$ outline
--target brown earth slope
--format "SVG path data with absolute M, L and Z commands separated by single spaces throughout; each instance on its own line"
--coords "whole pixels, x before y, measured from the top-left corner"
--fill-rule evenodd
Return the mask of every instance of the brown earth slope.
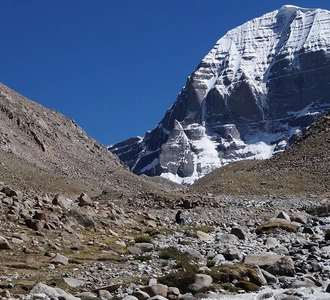
M 178 188 L 175 184 L 161 179 L 161 184 L 144 177 L 139 177 L 135 175 L 102 145 L 90 137 L 71 119 L 52 109 L 48 109 L 26 98 L 0 83 L 0 180 L 13 187 L 20 189 L 72 194 L 79 194 L 84 191 L 91 195 L 98 194 L 104 190 L 118 194 L 125 192 L 131 192 L 135 194 L 139 191 L 146 191 Z
M 312 124 L 303 137 L 299 139 L 287 150 L 282 153 L 264 161 L 254 160 L 247 160 L 233 163 L 216 170 L 199 180 L 191 187 L 191 191 L 198 193 L 229 194 L 246 195 L 257 194 L 261 195 L 270 194 L 284 195 L 307 194 L 327 194 L 330 190 L 330 111 L 327 114 Z

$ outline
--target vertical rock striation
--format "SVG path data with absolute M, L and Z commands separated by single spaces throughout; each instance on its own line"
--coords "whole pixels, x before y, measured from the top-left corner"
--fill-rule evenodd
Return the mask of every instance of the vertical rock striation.
M 109 146 L 109 150 L 117 155 L 134 173 L 152 176 L 159 175 L 180 183 L 189 184 L 213 170 L 226 164 L 237 160 L 259 158 L 264 159 L 284 150 L 318 118 L 330 109 L 330 12 L 322 9 L 308 9 L 286 5 L 277 10 L 254 19 L 230 31 L 218 41 L 213 48 L 202 60 L 185 84 L 174 103 L 166 112 L 164 117 L 154 129 L 142 138 L 131 139 Z

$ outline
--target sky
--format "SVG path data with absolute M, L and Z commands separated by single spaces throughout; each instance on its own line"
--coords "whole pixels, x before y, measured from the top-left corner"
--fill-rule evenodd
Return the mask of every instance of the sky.
M 0 36 L 1 40 L 0 55 L 0 82 L 26 97 L 48 108 L 52 108 L 71 118 L 90 136 L 104 145 L 109 145 L 137 136 L 144 136 L 147 131 L 151 131 L 163 118 L 167 109 L 175 102 L 188 77 L 214 45 L 226 32 L 252 19 L 277 9 L 287 4 L 303 7 L 316 7 L 330 10 L 330 0 L 297 1 L 257 0 L 234 0 L 228 1 L 212 0 L 43 0 L 0 0 Z

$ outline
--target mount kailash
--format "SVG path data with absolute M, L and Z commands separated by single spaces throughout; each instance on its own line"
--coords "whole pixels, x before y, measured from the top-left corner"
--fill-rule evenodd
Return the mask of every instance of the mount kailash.
M 134 137 L 107 147 L 111 152 L 116 154 L 134 173 L 165 177 L 182 184 L 190 184 L 215 169 L 234 161 L 246 159 L 266 159 L 284 150 L 318 118 L 330 109 L 330 12 L 322 9 L 309 9 L 286 5 L 277 10 L 254 19 L 230 31 L 220 39 L 188 78 L 176 101 L 166 112 L 164 117 L 152 131 L 146 133 L 144 137 Z

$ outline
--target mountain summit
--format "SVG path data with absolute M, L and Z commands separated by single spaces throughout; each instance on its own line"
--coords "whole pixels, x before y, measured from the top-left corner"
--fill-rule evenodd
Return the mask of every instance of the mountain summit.
M 309 9 L 286 5 L 279 9 L 252 20 L 230 31 L 218 41 L 213 48 L 202 60 L 193 73 L 189 76 L 176 101 L 166 112 L 164 117 L 151 132 L 147 132 L 144 138 L 136 137 L 110 146 L 109 150 L 117 155 L 134 173 L 152 176 L 159 175 L 183 184 L 190 184 L 215 169 L 234 161 L 253 158 L 264 159 L 283 151 L 317 119 L 330 109 L 330 12 L 322 9 Z

